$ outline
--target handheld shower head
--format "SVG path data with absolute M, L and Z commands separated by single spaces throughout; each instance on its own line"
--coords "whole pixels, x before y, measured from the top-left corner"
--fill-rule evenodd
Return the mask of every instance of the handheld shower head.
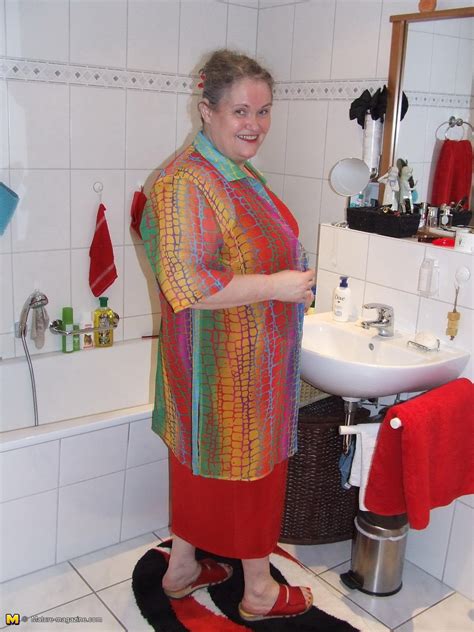
M 46 295 L 38 290 L 35 290 L 27 299 L 24 304 L 21 312 L 19 321 L 18 326 L 18 337 L 26 336 L 28 316 L 29 316 L 30 309 L 34 309 L 45 308 L 43 307 L 49 303 L 48 299 Z

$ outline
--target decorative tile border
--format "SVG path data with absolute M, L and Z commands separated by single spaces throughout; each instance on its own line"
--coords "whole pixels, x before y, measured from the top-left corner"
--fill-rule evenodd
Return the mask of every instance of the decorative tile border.
M 118 69 L 95 66 L 89 66 L 13 58 L 0 58 L 0 78 L 78 85 L 97 86 L 111 88 L 131 89 L 188 94 L 199 94 L 197 84 L 200 79 L 188 75 L 170 74 L 147 71 Z M 384 85 L 384 80 L 374 80 L 360 79 L 341 81 L 288 81 L 275 83 L 274 96 L 276 100 L 336 100 L 351 101 L 361 95 L 367 88 L 371 94 Z M 407 95 L 411 106 L 461 107 L 469 108 L 474 98 L 470 95 L 458 95 L 434 94 L 409 91 Z

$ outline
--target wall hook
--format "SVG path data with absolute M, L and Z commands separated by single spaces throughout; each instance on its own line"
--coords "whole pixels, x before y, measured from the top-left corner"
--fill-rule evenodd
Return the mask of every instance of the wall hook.
M 102 196 L 103 188 L 103 183 L 99 181 L 98 181 L 93 184 L 93 190 L 98 194 L 99 198 L 99 202 L 102 203 Z

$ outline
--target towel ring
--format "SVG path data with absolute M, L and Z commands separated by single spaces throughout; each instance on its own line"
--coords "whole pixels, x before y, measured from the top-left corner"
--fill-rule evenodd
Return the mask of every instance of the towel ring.
M 462 127 L 462 137 L 456 140 L 465 140 L 465 130 L 463 126 L 467 126 L 468 130 L 469 128 L 472 136 L 473 131 L 473 127 L 470 122 L 465 121 L 461 118 L 451 116 L 448 120 L 440 124 L 436 130 L 435 135 L 438 139 L 438 132 L 444 125 L 448 126 L 444 134 L 444 140 L 454 140 L 449 138 L 448 134 L 450 130 L 456 127 Z M 467 140 L 467 133 L 466 138 Z

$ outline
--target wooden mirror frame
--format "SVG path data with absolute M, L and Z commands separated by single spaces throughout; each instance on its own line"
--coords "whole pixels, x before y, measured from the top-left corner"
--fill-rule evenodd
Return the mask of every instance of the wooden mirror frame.
M 402 96 L 401 83 L 402 85 L 406 45 L 409 24 L 415 22 L 470 17 L 474 17 L 474 8 L 465 7 L 446 10 L 395 15 L 389 17 L 392 24 L 392 33 L 387 90 L 388 88 L 387 110 L 384 125 L 384 131 L 379 173 L 384 174 L 388 171 L 389 167 L 394 164 L 394 156 L 398 135 Z M 379 200 L 382 204 L 384 186 L 380 186 Z

